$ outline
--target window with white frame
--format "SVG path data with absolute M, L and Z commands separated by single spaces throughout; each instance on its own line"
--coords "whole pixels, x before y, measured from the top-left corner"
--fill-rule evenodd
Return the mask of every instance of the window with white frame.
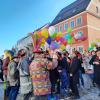
M 76 20 L 76 25 L 81 25 L 82 23 L 82 15 L 80 18 L 79 16 Z
M 82 55 L 84 52 L 84 47 L 82 46 L 78 46 L 77 49 Z
M 70 27 L 73 28 L 75 27 L 75 22 L 73 21 L 70 22 Z
M 55 32 L 56 32 L 60 31 L 58 30 L 58 26 L 55 27 Z
M 60 26 L 60 32 L 64 31 L 63 30 L 63 28 L 61 24 Z
M 64 23 L 64 30 L 67 30 L 68 28 L 68 23 Z

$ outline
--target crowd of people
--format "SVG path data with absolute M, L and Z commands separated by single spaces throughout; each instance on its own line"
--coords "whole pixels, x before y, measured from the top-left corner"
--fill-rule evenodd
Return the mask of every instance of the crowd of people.
M 28 48 L 19 50 L 17 54 L 12 54 L 10 50 L 5 51 L 3 61 L 1 58 L 0 61 L 0 79 L 5 82 L 7 84 L 5 89 L 4 90 L 4 100 L 17 100 L 17 97 L 19 93 L 23 96 L 23 100 L 30 100 L 30 97 L 34 96 L 34 100 L 58 100 L 66 98 L 66 99 L 70 98 L 71 100 L 74 99 L 79 99 L 80 97 L 80 93 L 79 89 L 81 86 L 86 89 L 91 89 L 91 87 L 96 87 L 100 90 L 100 47 L 99 47 L 95 50 L 97 51 L 93 50 L 89 52 L 88 51 L 83 54 L 75 50 L 70 55 L 65 49 L 64 51 L 58 50 L 57 50 L 50 52 L 48 50 L 44 51 L 41 49 L 34 49 L 32 54 L 29 50 Z M 84 79 L 84 75 L 86 76 L 87 80 L 86 82 Z M 97 95 L 100 96 L 100 94 Z

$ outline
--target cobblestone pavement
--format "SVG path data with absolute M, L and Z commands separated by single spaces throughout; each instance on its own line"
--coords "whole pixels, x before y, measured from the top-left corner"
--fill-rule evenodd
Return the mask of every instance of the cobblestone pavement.
M 3 91 L 3 86 L 0 82 L 0 100 L 3 100 L 4 90 Z
M 93 87 L 89 90 L 85 90 L 87 89 L 81 88 L 79 89 L 81 98 L 77 100 L 100 100 L 100 99 L 99 95 L 98 97 L 99 91 L 96 87 Z M 0 84 L 0 100 L 3 100 L 3 96 L 4 92 L 3 94 L 4 90 L 3 92 L 3 86 L 4 85 Z M 17 100 L 23 100 L 21 95 L 19 93 Z M 34 100 L 34 97 L 32 97 L 31 100 Z M 72 100 L 70 99 L 63 99 L 66 100 Z

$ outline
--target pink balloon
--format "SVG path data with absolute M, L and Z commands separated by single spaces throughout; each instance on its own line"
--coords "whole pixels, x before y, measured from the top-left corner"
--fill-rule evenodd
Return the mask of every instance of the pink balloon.
M 86 37 L 84 36 L 80 38 L 80 40 L 85 41 L 86 39 Z

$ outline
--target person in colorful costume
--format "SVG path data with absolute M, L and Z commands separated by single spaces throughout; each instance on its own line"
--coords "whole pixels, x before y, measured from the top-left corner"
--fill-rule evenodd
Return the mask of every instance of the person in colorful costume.
M 35 100 L 48 100 L 48 97 L 47 97 L 50 93 L 51 95 L 51 85 L 49 77 L 49 70 L 53 69 L 52 68 L 52 62 L 48 60 L 45 58 L 44 59 L 44 55 L 43 51 L 39 50 L 34 50 L 33 53 L 35 53 L 34 59 L 31 64 L 30 67 L 30 74 L 32 78 L 32 82 L 33 86 L 34 90 L 33 88 L 33 93 L 35 97 Z

